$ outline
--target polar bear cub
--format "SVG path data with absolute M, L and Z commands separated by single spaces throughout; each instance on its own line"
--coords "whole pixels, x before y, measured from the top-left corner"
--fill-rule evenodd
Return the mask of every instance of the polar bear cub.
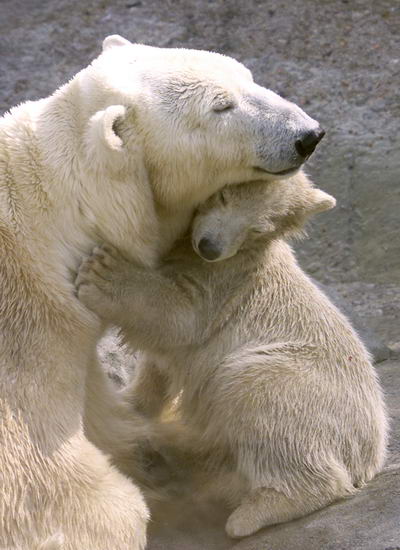
M 80 299 L 99 314 L 118 323 L 135 346 L 146 351 L 130 390 L 132 400 L 143 413 L 156 418 L 168 402 L 179 394 L 179 415 L 202 453 L 206 449 L 232 466 L 245 485 L 238 505 L 227 521 L 226 530 L 232 538 L 248 535 L 263 527 L 300 517 L 353 493 L 380 470 L 385 456 L 386 416 L 380 387 L 368 353 L 347 320 L 299 267 L 286 238 L 299 232 L 310 215 L 332 208 L 336 202 L 331 196 L 313 187 L 302 173 L 285 181 L 244 184 L 226 188 L 204 203 L 195 216 L 191 237 L 180 241 L 158 269 L 152 270 L 129 264 L 113 249 L 100 247 L 82 267 L 78 279 Z

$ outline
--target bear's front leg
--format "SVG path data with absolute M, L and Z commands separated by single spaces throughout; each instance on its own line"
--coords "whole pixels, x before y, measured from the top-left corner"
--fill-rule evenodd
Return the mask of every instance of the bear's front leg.
M 125 260 L 118 251 L 108 245 L 95 248 L 91 256 L 81 264 L 76 281 L 78 298 L 90 309 L 104 319 L 121 327 L 128 339 L 132 341 L 133 346 L 145 349 L 170 349 L 175 346 L 183 346 L 192 344 L 197 341 L 201 332 L 199 325 L 197 312 L 202 306 L 196 286 L 190 280 L 180 281 L 180 274 L 165 275 L 162 270 L 143 268 Z
M 159 418 L 164 408 L 170 400 L 168 391 L 169 385 L 168 375 L 158 367 L 156 360 L 150 357 L 146 354 L 142 354 L 135 367 L 134 377 L 128 387 L 123 392 L 123 397 L 130 407 L 140 414 L 148 418 L 155 419 Z
M 108 245 L 103 245 L 95 248 L 90 256 L 81 263 L 75 283 L 79 300 L 100 317 L 107 321 L 117 324 L 123 324 L 126 314 L 126 303 L 124 304 L 123 297 L 127 290 L 132 279 L 130 273 L 135 267 L 129 262 L 114 248 Z

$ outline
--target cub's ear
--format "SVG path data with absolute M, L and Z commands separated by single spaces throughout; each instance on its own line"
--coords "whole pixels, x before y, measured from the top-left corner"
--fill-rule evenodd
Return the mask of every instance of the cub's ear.
M 126 115 L 126 110 L 124 106 L 120 105 L 112 105 L 104 110 L 96 112 L 90 119 L 85 134 L 85 141 L 88 163 L 95 163 L 98 168 L 108 165 L 112 168 L 117 169 L 121 167 L 124 160 L 124 144 L 117 132 L 117 123 L 122 122 Z
M 110 35 L 105 38 L 102 45 L 102 50 L 103 52 L 111 48 L 116 47 L 131 45 L 132 43 L 119 35 L 115 34 L 116 35 Z
M 322 212 L 334 208 L 336 204 L 336 199 L 327 193 L 314 187 L 311 191 L 308 205 L 306 209 L 308 213 L 312 214 Z

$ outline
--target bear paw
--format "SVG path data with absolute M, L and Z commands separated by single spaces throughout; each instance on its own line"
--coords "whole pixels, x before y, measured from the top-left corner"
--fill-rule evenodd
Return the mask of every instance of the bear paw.
M 120 289 L 123 288 L 123 276 L 125 264 L 129 264 L 118 251 L 109 245 L 103 245 L 94 248 L 92 254 L 81 263 L 75 283 L 77 296 L 82 303 L 101 317 L 111 320 L 120 295 Z
M 240 538 L 248 536 L 254 533 L 260 529 L 260 525 L 256 525 L 255 517 L 247 517 L 247 515 L 243 514 L 240 508 L 236 510 L 231 514 L 226 523 L 225 530 L 228 536 L 232 538 Z

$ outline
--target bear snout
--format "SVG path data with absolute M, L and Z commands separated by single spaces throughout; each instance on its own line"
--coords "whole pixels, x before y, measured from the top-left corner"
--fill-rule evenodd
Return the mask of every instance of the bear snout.
M 321 141 L 325 134 L 325 132 L 320 126 L 315 130 L 305 132 L 300 138 L 296 140 L 295 145 L 296 150 L 299 155 L 305 158 L 310 156 L 314 151 L 320 141 Z
M 220 256 L 222 251 L 218 243 L 207 237 L 202 237 L 197 245 L 198 252 L 200 256 L 204 259 L 209 261 L 213 261 L 217 260 Z

